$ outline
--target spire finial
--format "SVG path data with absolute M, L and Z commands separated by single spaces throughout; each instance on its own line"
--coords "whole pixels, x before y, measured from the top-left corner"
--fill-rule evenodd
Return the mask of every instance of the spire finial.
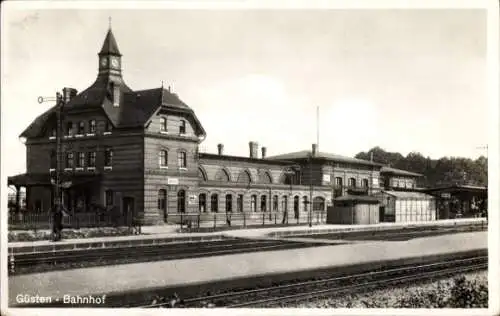
M 164 83 L 162 79 L 161 81 L 161 86 L 162 90 L 164 86 Z
M 111 29 L 112 19 L 110 15 L 108 18 L 109 25 L 109 29 Z

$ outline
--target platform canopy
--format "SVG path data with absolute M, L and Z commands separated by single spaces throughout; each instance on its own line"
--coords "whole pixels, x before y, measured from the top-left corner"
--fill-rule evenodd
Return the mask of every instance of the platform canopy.
M 487 197 L 488 192 L 487 187 L 483 186 L 463 185 L 451 185 L 449 186 L 445 186 L 432 188 L 425 190 L 428 194 L 432 194 L 432 195 L 444 197 L 449 196 L 470 196 Z
M 8 185 L 11 186 L 21 187 L 42 186 L 49 186 L 53 185 L 52 175 L 49 173 L 26 173 L 17 175 L 8 177 Z M 96 174 L 92 173 L 88 174 L 61 174 L 62 185 L 66 188 L 91 182 L 96 181 L 100 179 L 100 174 Z

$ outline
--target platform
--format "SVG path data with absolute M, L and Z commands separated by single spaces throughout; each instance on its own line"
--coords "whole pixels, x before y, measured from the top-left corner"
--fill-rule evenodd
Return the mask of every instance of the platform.
M 485 223 L 487 221 L 483 218 L 477 218 L 475 219 L 460 219 L 423 222 L 393 223 L 385 223 L 366 225 L 318 225 L 314 226 L 274 227 L 229 230 L 221 232 L 187 233 L 173 232 L 171 226 L 166 226 L 163 230 L 161 226 L 155 226 L 144 229 L 149 233 L 146 235 L 101 237 L 80 239 L 70 239 L 54 242 L 47 240 L 28 242 L 12 242 L 8 243 L 9 254 L 53 251 L 128 246 L 139 246 L 178 242 L 216 241 L 226 238 L 244 238 L 255 239 L 278 238 L 297 234 L 339 232 L 350 231 L 373 231 L 391 229 L 399 229 L 407 227 L 411 227 L 467 225 Z
M 17 294 L 49 296 L 54 300 L 65 295 L 112 295 L 120 292 L 159 288 L 169 286 L 177 286 L 245 277 L 301 271 L 322 268 L 416 257 L 467 251 L 487 249 L 487 232 L 472 232 L 420 238 L 399 242 L 378 241 L 297 249 L 228 255 L 211 257 L 108 266 L 13 276 L 9 277 L 9 304 L 15 304 Z

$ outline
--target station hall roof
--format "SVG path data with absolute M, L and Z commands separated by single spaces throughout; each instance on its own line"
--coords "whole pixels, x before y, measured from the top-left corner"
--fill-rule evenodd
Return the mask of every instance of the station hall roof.
M 339 162 L 368 165 L 375 166 L 382 166 L 382 164 L 374 162 L 345 156 L 323 152 L 319 152 L 314 155 L 313 159 L 321 159 Z M 311 151 L 305 150 L 301 151 L 295 152 L 285 154 L 267 157 L 266 159 L 273 160 L 298 160 L 307 159 L 311 156 Z
M 399 169 L 385 166 L 381 168 L 380 172 L 387 173 L 395 174 L 396 175 L 411 176 L 420 177 L 424 175 L 400 169 Z

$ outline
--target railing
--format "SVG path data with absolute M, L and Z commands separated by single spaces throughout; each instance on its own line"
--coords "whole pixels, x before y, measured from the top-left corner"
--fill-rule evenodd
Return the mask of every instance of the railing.
M 63 216 L 63 228 L 101 227 L 110 226 L 133 226 L 133 219 L 131 218 L 127 219 L 120 215 L 101 213 L 75 213 L 67 216 Z M 43 212 L 45 213 L 24 213 L 26 214 L 9 215 L 8 224 L 10 230 L 25 230 L 48 229 L 52 229 L 52 215 L 49 213 Z
M 273 226 L 282 225 L 280 226 L 307 224 L 309 223 L 309 213 L 301 212 L 297 218 L 293 213 L 288 212 L 287 218 L 283 212 L 256 212 L 252 213 L 226 212 L 219 213 L 177 213 L 168 215 L 168 222 L 172 224 L 178 224 L 182 229 L 195 230 L 213 230 L 232 227 L 244 228 L 246 227 Z M 312 211 L 312 224 L 316 225 L 326 223 L 326 211 Z

